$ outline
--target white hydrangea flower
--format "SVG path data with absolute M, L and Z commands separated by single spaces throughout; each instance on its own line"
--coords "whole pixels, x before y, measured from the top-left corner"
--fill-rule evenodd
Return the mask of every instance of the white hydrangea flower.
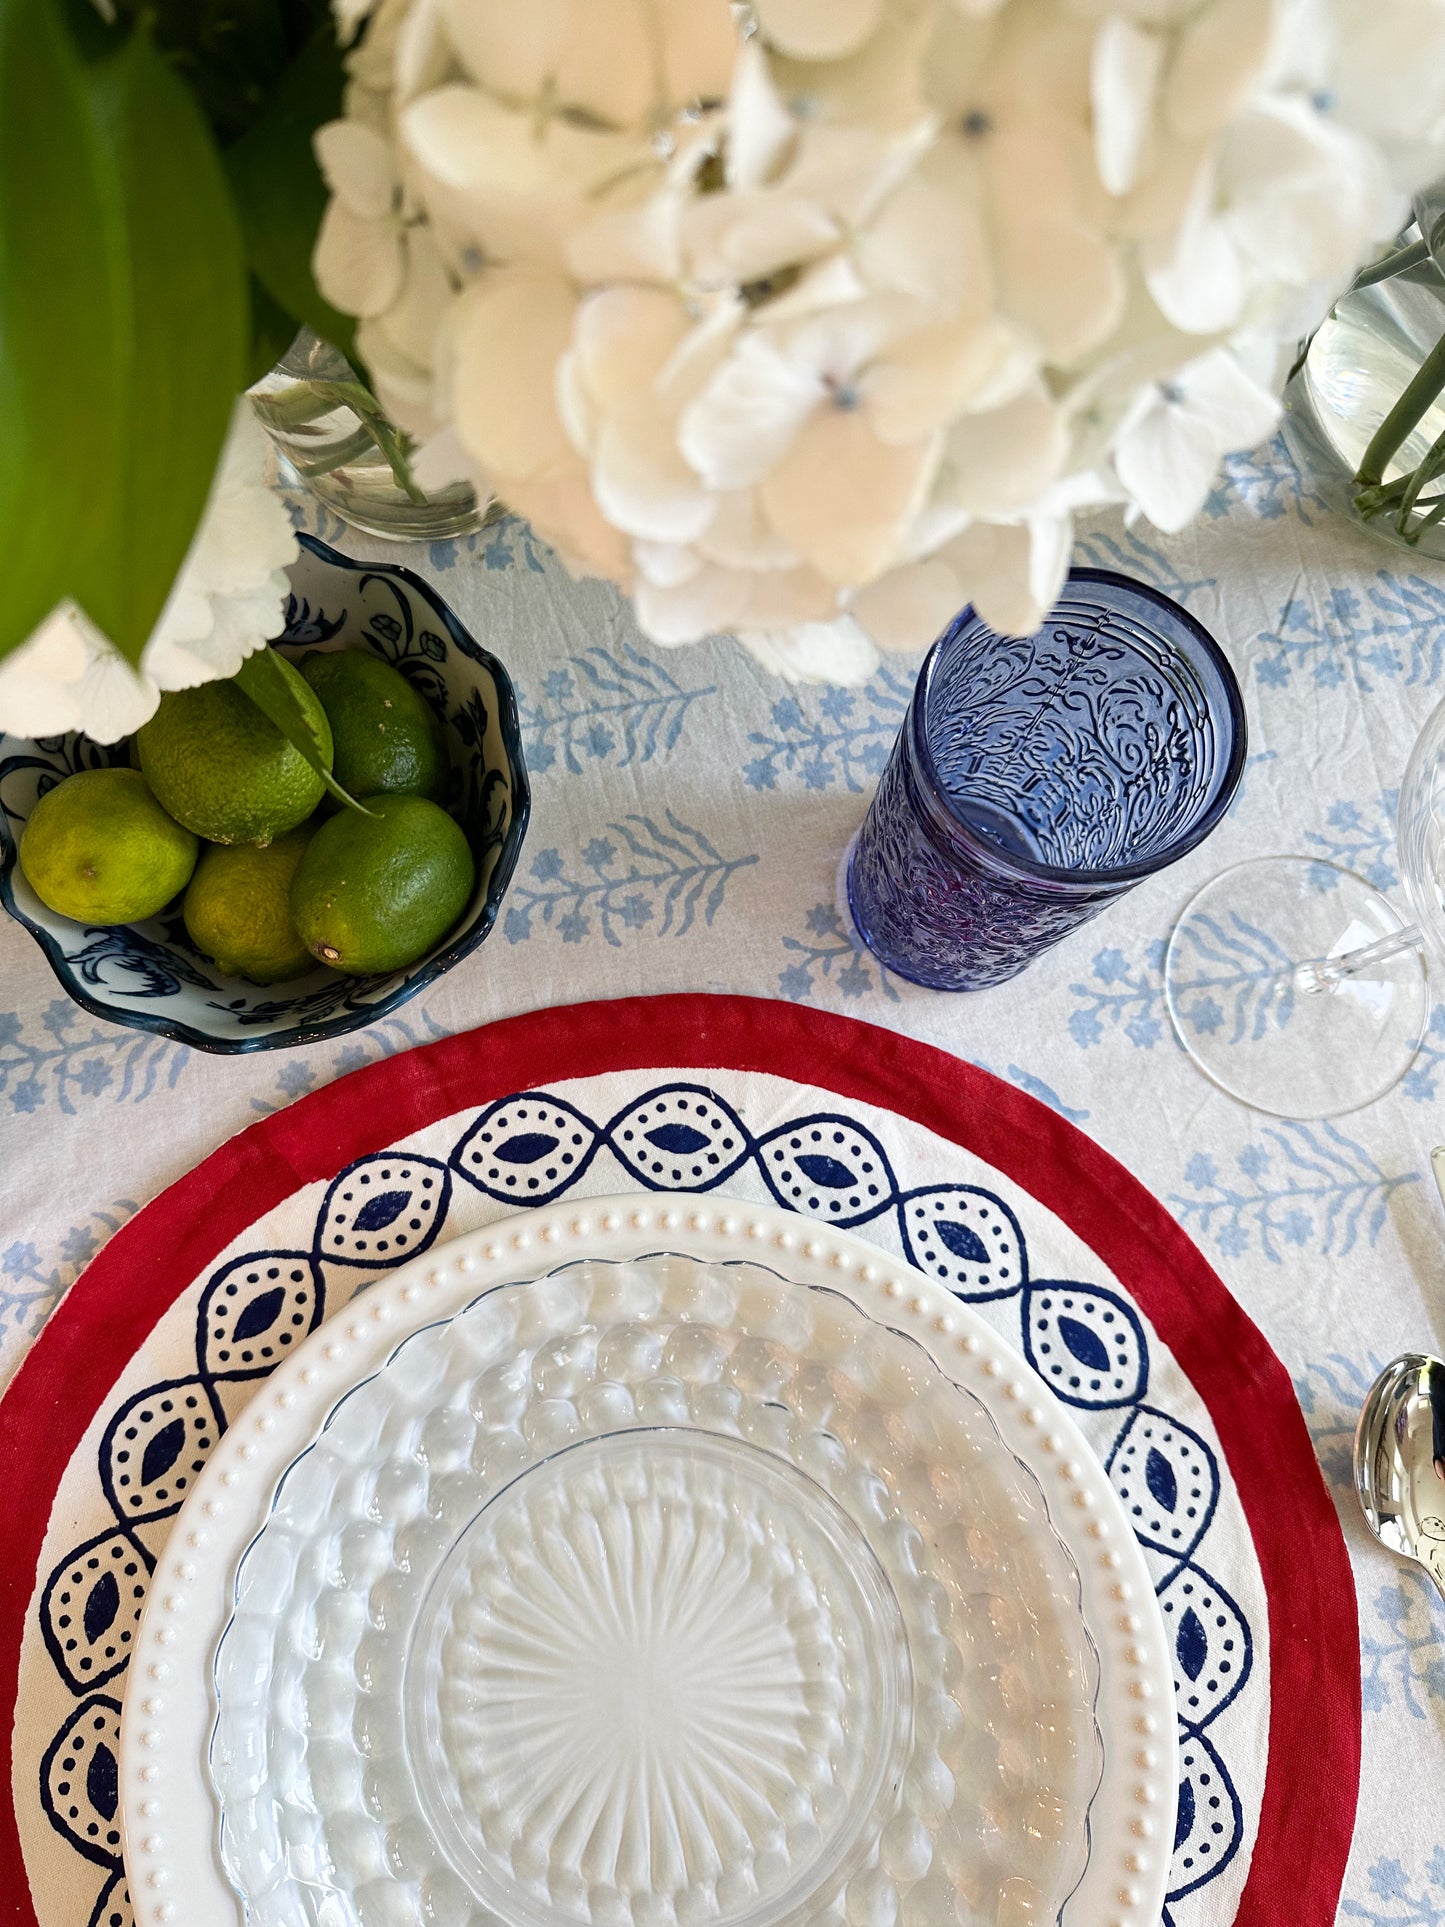
M 1038 626 L 1064 580 L 1077 511 L 1111 500 L 1174 530 L 1200 510 L 1223 455 L 1266 434 L 1276 418 L 1268 347 L 1317 312 L 1400 217 L 1405 193 L 1445 166 L 1445 57 L 1445 0 L 994 0 L 545 0 L 336 0 L 357 40 L 345 119 L 318 142 L 333 197 L 316 258 L 325 291 L 362 320 L 359 340 L 385 402 L 420 440 L 428 473 L 465 474 L 533 521 L 574 568 L 608 576 L 632 596 L 643 631 L 666 644 L 728 631 L 784 675 L 862 678 L 883 650 L 922 647 L 965 601 L 1013 633 Z
M 0 661 L 0 728 L 19 736 L 38 737 L 80 731 L 102 744 L 114 743 L 140 727 L 154 712 L 163 693 L 234 675 L 245 658 L 279 632 L 288 591 L 285 569 L 295 558 L 295 537 L 283 504 L 269 484 L 270 445 L 247 400 L 237 404 L 205 511 L 176 581 L 136 667 L 131 664 L 73 601 L 59 605 L 20 647 Z

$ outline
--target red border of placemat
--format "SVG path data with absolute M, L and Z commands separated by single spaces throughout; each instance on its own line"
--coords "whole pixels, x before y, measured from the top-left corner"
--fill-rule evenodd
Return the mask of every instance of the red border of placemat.
M 116 1232 L 49 1319 L 0 1405 L 0 1491 L 5 1494 L 6 1559 L 0 1566 L 0 1708 L 15 1706 L 22 1632 L 58 1480 L 117 1375 L 182 1288 L 246 1227 L 298 1189 L 443 1117 L 514 1091 L 612 1071 L 676 1067 L 781 1073 L 905 1116 L 982 1157 L 1058 1215 L 1111 1269 L 1186 1370 L 1216 1426 L 1254 1541 L 1268 1599 L 1271 1681 L 1270 1738 L 1260 1828 L 1235 1927 L 1330 1927 L 1351 1843 L 1360 1767 L 1359 1639 L 1354 1584 L 1343 1538 L 1285 1367 L 1179 1225 L 1123 1167 L 1067 1121 L 1025 1093 L 940 1050 L 855 1020 L 777 1001 L 722 995 L 679 995 L 591 1003 L 542 1011 L 442 1040 L 356 1071 L 238 1134 Z M 0 1890 L 6 1915 L 21 1927 L 35 1927 L 11 1794 L 11 1720 L 0 1720 Z M 1269 1411 L 1267 1441 L 1256 1422 Z

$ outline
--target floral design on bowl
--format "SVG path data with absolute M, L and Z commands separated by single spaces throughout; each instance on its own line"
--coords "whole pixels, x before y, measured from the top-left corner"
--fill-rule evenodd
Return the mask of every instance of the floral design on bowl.
M 85 926 L 50 911 L 36 897 L 17 866 L 18 836 L 37 798 L 74 771 L 126 761 L 127 745 L 103 748 L 78 735 L 32 741 L 0 737 L 0 902 L 36 938 L 67 994 L 96 1016 L 225 1055 L 332 1039 L 365 1026 L 397 1008 L 481 945 L 491 929 L 517 862 L 531 805 L 513 686 L 503 665 L 476 642 L 427 582 L 405 568 L 353 561 L 303 533 L 281 643 L 295 657 L 314 647 L 369 647 L 417 686 L 442 723 L 450 764 L 446 805 L 467 833 L 478 868 L 475 890 L 462 921 L 434 951 L 405 970 L 367 977 L 344 976 L 321 967 L 288 984 L 262 987 L 223 975 L 189 942 L 177 905 L 143 923 L 109 927 Z

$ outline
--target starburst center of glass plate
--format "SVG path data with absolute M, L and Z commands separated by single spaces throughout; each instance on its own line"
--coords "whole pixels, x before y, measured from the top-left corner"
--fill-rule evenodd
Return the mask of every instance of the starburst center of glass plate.
M 776 1919 L 843 1871 L 851 1849 L 887 1792 L 890 1766 L 907 1740 L 908 1653 L 897 1601 L 865 1539 L 837 1502 L 793 1466 L 735 1438 L 664 1428 L 609 1435 L 555 1455 L 506 1487 L 461 1535 L 423 1608 L 407 1690 L 410 1763 L 442 1847 L 479 1898 L 531 1923 L 706 1919 L 730 1927 L 758 1918 Z

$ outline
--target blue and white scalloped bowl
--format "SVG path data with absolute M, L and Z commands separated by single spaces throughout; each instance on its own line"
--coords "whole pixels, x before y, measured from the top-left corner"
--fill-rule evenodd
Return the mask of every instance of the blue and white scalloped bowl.
M 428 583 L 405 568 L 353 561 L 303 533 L 281 643 L 293 656 L 314 647 L 367 647 L 391 663 L 418 688 L 442 722 L 450 763 L 447 805 L 468 836 L 477 864 L 477 884 L 463 920 L 434 951 L 405 970 L 368 977 L 344 976 L 322 967 L 290 983 L 262 987 L 222 975 L 188 940 L 177 906 L 141 924 L 94 928 L 57 915 L 40 903 L 17 866 L 18 836 L 38 797 L 74 771 L 125 761 L 126 745 L 104 749 L 77 735 L 36 740 L 0 737 L 0 902 L 37 940 L 67 994 L 95 1016 L 224 1055 L 328 1040 L 364 1027 L 395 1009 L 479 947 L 491 930 L 526 834 L 530 800 L 513 686 L 502 664 L 474 640 Z

